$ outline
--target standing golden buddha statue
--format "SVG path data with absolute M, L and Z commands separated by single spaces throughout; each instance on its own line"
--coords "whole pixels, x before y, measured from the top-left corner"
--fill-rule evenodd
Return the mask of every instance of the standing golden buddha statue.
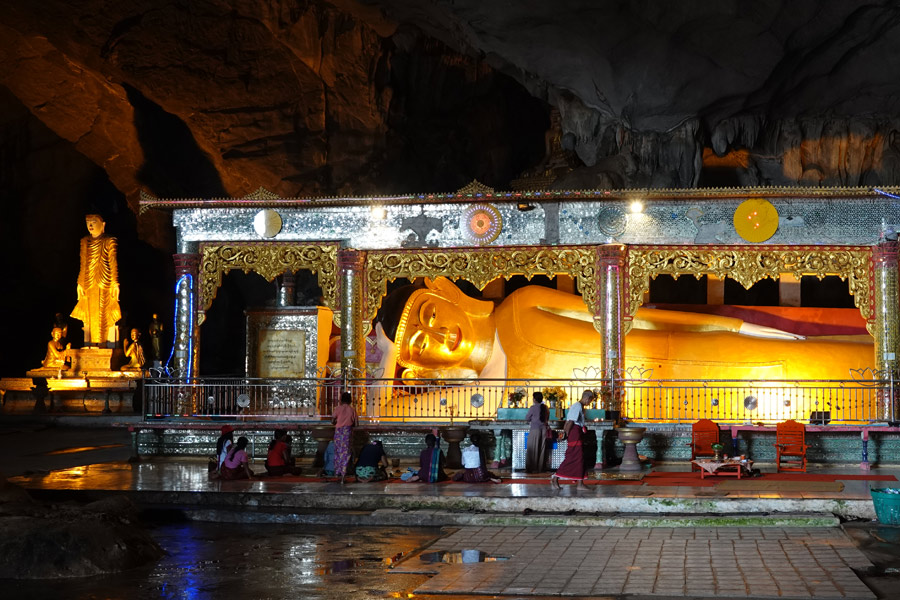
M 115 238 L 104 233 L 106 223 L 99 214 L 88 214 L 85 218 L 89 235 L 80 240 L 80 269 L 77 282 L 77 303 L 70 316 L 84 323 L 84 346 L 105 346 L 116 341 L 116 323 L 121 317 L 119 302 L 119 287 L 117 267 L 117 242 Z

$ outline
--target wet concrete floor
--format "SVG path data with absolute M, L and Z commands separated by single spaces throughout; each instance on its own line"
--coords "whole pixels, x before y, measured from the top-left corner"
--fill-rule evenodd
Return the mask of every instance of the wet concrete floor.
M 441 534 L 439 529 L 417 528 L 324 528 L 278 525 L 225 525 L 191 522 L 153 524 L 150 531 L 168 554 L 157 563 L 114 575 L 51 581 L 0 581 L 5 598 L 29 599 L 63 598 L 73 600 L 104 598 L 113 600 L 186 599 L 198 600 L 228 598 L 247 600 L 267 598 L 301 598 L 313 600 L 358 600 L 376 598 L 406 598 L 428 575 L 391 573 L 389 562 L 425 546 Z

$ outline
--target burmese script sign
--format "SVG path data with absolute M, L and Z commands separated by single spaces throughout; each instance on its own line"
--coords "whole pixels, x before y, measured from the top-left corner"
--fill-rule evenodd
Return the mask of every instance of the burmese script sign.
M 306 373 L 306 332 L 302 330 L 285 330 L 261 329 L 258 333 L 258 376 L 264 378 L 285 378 L 304 377 Z

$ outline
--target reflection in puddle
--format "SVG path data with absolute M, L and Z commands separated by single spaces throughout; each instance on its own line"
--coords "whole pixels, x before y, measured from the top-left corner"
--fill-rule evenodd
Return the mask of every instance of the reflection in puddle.
M 362 565 L 362 561 L 354 560 L 341 560 L 332 562 L 330 566 L 326 566 L 318 570 L 317 573 L 322 575 L 338 573 L 350 570 L 354 568 Z
M 489 556 L 483 551 L 471 549 L 465 549 L 457 552 L 439 551 L 422 553 L 419 557 L 422 562 L 431 563 L 474 563 L 503 561 L 508 560 L 509 557 Z
M 107 445 L 75 447 L 67 448 L 46 452 L 45 455 L 58 455 L 71 454 L 96 450 L 124 447 L 124 444 L 107 444 Z

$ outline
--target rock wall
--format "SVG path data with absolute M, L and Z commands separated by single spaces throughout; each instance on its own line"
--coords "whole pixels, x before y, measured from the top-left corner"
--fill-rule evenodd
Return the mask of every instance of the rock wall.
M 6 299 L 0 309 L 25 325 L 0 325 L 0 335 L 16 340 L 46 329 L 53 312 L 70 310 L 73 283 L 65 281 L 75 241 L 84 233 L 79 216 L 93 205 L 113 218 L 110 229 L 135 260 L 125 268 L 137 280 L 130 324 L 143 327 L 153 311 L 167 317 L 174 236 L 167 215 L 155 212 L 138 215 L 139 190 L 170 197 L 242 196 L 262 186 L 283 196 L 353 195 L 456 190 L 475 178 L 500 190 L 542 162 L 551 107 L 559 109 L 562 146 L 571 152 L 573 169 L 555 180 L 555 188 L 597 188 L 792 185 L 866 186 L 900 184 L 900 81 L 895 77 L 900 65 L 900 7 L 889 1 L 832 2 L 809 0 L 709 1 L 623 0 L 519 0 L 515 2 L 387 0 L 193 0 L 186 2 L 66 0 L 0 2 L 0 204 L 11 218 L 0 224 L 4 256 L 16 256 L 11 297 L 38 298 L 28 306 Z M 18 374 L 41 359 L 0 356 L 0 375 Z M 152 280 L 150 299 L 139 289 Z

